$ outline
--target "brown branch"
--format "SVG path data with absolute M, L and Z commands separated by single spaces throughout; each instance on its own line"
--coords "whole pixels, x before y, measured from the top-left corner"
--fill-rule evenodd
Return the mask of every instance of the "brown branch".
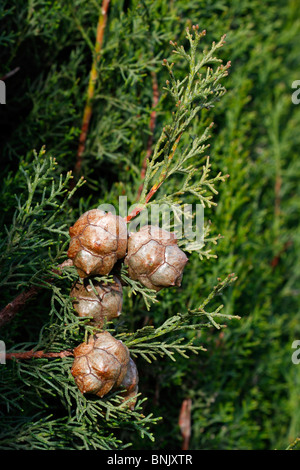
M 189 444 L 191 433 L 191 411 L 192 401 L 190 398 L 183 400 L 181 407 L 179 418 L 179 425 L 182 436 L 183 437 L 182 450 L 188 450 L 189 448 Z
M 158 182 L 154 184 L 147 195 L 145 199 L 145 203 L 147 204 L 153 196 L 158 190 L 165 180 L 167 175 L 167 169 L 165 172 L 161 174 Z M 128 223 L 141 212 L 144 208 L 144 206 L 138 206 L 126 217 L 125 221 Z M 170 155 L 168 157 L 169 165 L 174 156 L 176 150 L 182 134 L 180 134 L 177 138 L 172 147 Z
M 79 144 L 77 152 L 76 161 L 74 168 L 75 175 L 78 175 L 80 173 L 82 165 L 83 157 L 88 130 L 92 114 L 92 102 L 93 100 L 96 82 L 98 78 L 98 67 L 103 41 L 104 33 L 107 21 L 107 14 L 109 6 L 110 0 L 103 0 L 101 9 L 101 13 L 98 20 L 95 47 L 95 51 L 92 65 L 90 73 L 87 95 L 86 105 L 85 106 L 82 123 L 81 132 L 79 139 Z
M 27 290 L 17 295 L 12 302 L 8 303 L 0 312 L 0 328 L 7 323 L 12 320 L 12 319 L 23 307 L 26 303 L 37 295 L 40 290 L 41 290 L 42 286 L 37 286 L 33 285 Z M 52 272 L 56 274 L 60 274 L 62 269 L 73 264 L 72 260 L 68 259 L 61 264 L 55 270 L 54 268 Z M 46 281 L 50 283 L 53 279 L 52 278 Z
M 4 307 L 0 312 L 0 328 L 5 324 L 9 322 L 19 311 L 23 306 L 23 305 L 36 296 L 40 288 L 36 286 L 32 286 L 26 291 L 21 293 L 11 302 Z
M 270 264 L 271 264 L 272 268 L 275 268 L 278 264 L 283 253 L 291 246 L 292 246 L 293 242 L 290 240 L 286 242 L 285 243 L 283 247 L 279 252 L 278 254 L 274 256 Z
M 151 72 L 153 96 L 152 101 L 152 111 L 150 115 L 150 120 L 149 125 L 150 133 L 147 144 L 147 150 L 146 155 L 143 162 L 141 173 L 141 179 L 144 180 L 146 172 L 148 160 L 150 158 L 152 151 L 153 138 L 156 122 L 156 116 L 157 114 L 155 109 L 158 103 L 159 99 L 159 93 L 156 73 L 153 71 Z M 143 189 L 144 184 L 143 180 L 138 191 L 138 199 L 139 199 Z
M 280 214 L 280 206 L 281 200 L 280 196 L 282 183 L 282 179 L 279 173 L 278 175 L 277 173 L 276 178 L 274 190 L 275 192 L 275 206 L 274 210 L 275 214 L 275 217 L 278 217 Z
M 74 355 L 72 351 L 68 350 L 57 352 L 44 352 L 43 350 L 39 351 L 35 351 L 32 350 L 24 352 L 7 353 L 6 355 L 6 359 L 9 360 L 14 359 L 19 360 L 23 360 L 35 358 L 62 358 L 72 356 Z
M 138 207 L 136 207 L 125 219 L 126 223 L 128 223 L 141 212 L 144 208 L 145 207 L 140 206 Z
M 6 74 L 1 77 L 0 76 L 0 80 L 4 81 L 17 73 L 20 69 L 20 67 L 16 67 L 16 68 L 10 71 Z

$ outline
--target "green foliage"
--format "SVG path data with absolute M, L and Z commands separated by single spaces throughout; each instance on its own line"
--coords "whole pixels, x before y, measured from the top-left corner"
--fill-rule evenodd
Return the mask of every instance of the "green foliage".
M 32 161 L 21 161 L 19 168 L 19 173 L 22 179 L 18 179 L 19 190 L 15 197 L 17 209 L 14 213 L 9 227 L 5 227 L 3 238 L 0 243 L 1 255 L 0 259 L 1 265 L 1 279 L 0 286 L 15 286 L 19 288 L 28 283 L 33 283 L 34 279 L 40 277 L 42 273 L 48 273 L 51 267 L 56 264 L 61 257 L 68 241 L 68 227 L 66 223 L 62 223 L 68 215 L 67 205 L 75 190 L 67 191 L 71 177 L 71 171 L 55 180 L 55 168 L 56 162 L 54 158 L 45 156 L 45 151 L 41 150 L 39 154 L 34 153 Z M 3 199 L 10 196 L 9 189 L 15 183 L 14 179 L 19 176 L 10 176 L 4 180 L 2 189 Z M 78 188 L 83 183 L 79 181 Z M 62 197 L 68 192 L 67 197 Z
M 117 335 L 127 346 L 130 350 L 133 356 L 141 355 L 143 359 L 151 363 L 151 359 L 156 360 L 158 356 L 163 357 L 164 355 L 168 356 L 171 360 L 176 361 L 173 354 L 178 354 L 187 359 L 189 358 L 186 351 L 198 354 L 198 351 L 204 351 L 203 346 L 196 346 L 193 344 L 197 337 L 199 332 L 204 328 L 213 326 L 220 329 L 222 326 L 214 320 L 214 317 L 221 317 L 225 319 L 240 318 L 240 317 L 222 314 L 220 312 L 224 305 L 220 305 L 212 312 L 206 312 L 204 308 L 215 296 L 220 294 L 221 291 L 235 280 L 232 276 L 228 276 L 225 280 L 220 282 L 198 308 L 182 313 L 178 313 L 170 317 L 161 325 L 157 328 L 150 326 L 146 326 L 133 333 L 125 333 Z M 209 323 L 200 323 L 195 320 L 204 316 L 209 320 Z M 181 335 L 188 331 L 194 335 L 187 339 Z M 167 337 L 165 341 L 156 341 L 154 340 L 166 335 Z M 183 340 L 186 343 L 182 344 Z
M 159 187 L 169 178 L 176 173 L 185 175 L 182 186 L 174 195 L 166 194 L 162 200 L 156 198 L 156 203 L 162 202 L 164 203 L 173 201 L 178 204 L 174 196 L 189 193 L 198 196 L 203 206 L 210 205 L 211 196 L 204 196 L 205 189 L 215 192 L 213 184 L 220 179 L 220 174 L 212 180 L 208 180 L 209 170 L 208 158 L 202 176 L 196 183 L 192 184 L 192 179 L 198 172 L 198 167 L 194 164 L 187 165 L 191 159 L 197 160 L 207 147 L 203 143 L 207 140 L 209 128 L 205 129 L 202 135 L 193 139 L 177 157 L 176 153 L 178 142 L 197 115 L 204 108 L 208 109 L 224 94 L 225 89 L 219 82 L 227 73 L 227 67 L 220 66 L 214 71 L 206 65 L 222 61 L 213 55 L 217 49 L 223 46 L 224 37 L 208 51 L 203 53 L 202 57 L 197 59 L 197 47 L 201 38 L 204 34 L 198 32 L 198 28 L 194 26 L 194 36 L 187 29 L 187 35 L 190 45 L 190 55 L 186 52 L 183 46 L 179 47 L 173 43 L 175 49 L 175 53 L 187 61 L 189 66 L 188 73 L 182 80 L 176 80 L 173 70 L 174 62 L 170 65 L 165 58 L 163 64 L 167 67 L 170 77 L 166 82 L 168 92 L 172 97 L 176 105 L 176 109 L 173 113 L 172 123 L 164 127 L 162 133 L 148 162 L 143 189 L 140 200 L 141 204 L 147 201 L 146 195 L 150 188 L 149 184 Z M 206 66 L 206 73 L 203 79 L 200 71 Z
M 70 374 L 72 357 L 10 361 L 0 366 L 1 396 L 1 449 L 102 449 L 145 448 L 179 449 L 182 442 L 177 420 L 183 398 L 192 398 L 191 449 L 247 449 L 296 448 L 300 432 L 299 397 L 299 366 L 291 363 L 291 342 L 299 337 L 299 161 L 298 157 L 300 108 L 291 103 L 291 81 L 298 79 L 300 22 L 297 18 L 299 1 L 185 1 L 111 1 L 93 104 L 93 113 L 81 170 L 87 183 L 79 180 L 74 190 L 70 190 L 70 171 L 74 166 L 101 2 L 80 0 L 48 2 L 37 0 L 28 2 L 1 2 L 1 77 L 20 66 L 20 70 L 6 80 L 8 104 L 0 109 L 2 187 L 1 192 L 1 308 L 29 286 L 43 286 L 37 295 L 0 331 L 9 351 L 70 351 L 94 332 L 87 320 L 76 317 L 68 292 L 77 276 L 74 268 L 55 269 L 66 257 L 68 230 L 81 213 L 106 202 L 117 207 L 119 196 L 126 195 L 130 204 L 136 203 L 142 164 L 146 155 L 152 102 L 152 72 L 156 73 L 159 91 L 152 153 L 148 165 L 140 202 L 146 208 L 157 202 L 169 205 L 179 217 L 186 202 L 205 206 L 205 246 L 191 246 L 188 240 L 180 240 L 180 246 L 190 253 L 181 288 L 152 292 L 129 278 L 123 267 L 124 311 L 118 320 L 105 326 L 111 333 L 127 344 L 140 372 L 140 398 L 134 412 L 124 409 L 116 393 L 101 399 L 81 396 Z M 158 191 L 147 201 L 147 195 L 153 186 Z M 219 60 L 232 63 L 228 77 L 228 65 L 220 66 Z

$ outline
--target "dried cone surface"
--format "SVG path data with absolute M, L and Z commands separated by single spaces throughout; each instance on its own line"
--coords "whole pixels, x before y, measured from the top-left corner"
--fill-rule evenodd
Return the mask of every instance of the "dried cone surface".
M 128 365 L 127 372 L 120 386 L 120 389 L 126 388 L 126 392 L 123 392 L 122 395 L 124 399 L 124 401 L 130 399 L 131 399 L 128 405 L 130 409 L 134 409 L 136 402 L 138 390 L 138 386 L 139 378 L 137 368 L 135 362 L 134 362 L 131 357 Z
M 128 265 L 128 272 L 130 277 L 135 280 L 139 280 L 142 284 L 151 289 L 158 291 L 163 288 L 176 285 L 180 287 L 184 268 L 188 260 L 187 256 L 178 246 L 175 234 L 155 226 L 148 225 L 141 228 L 139 232 L 130 234 L 128 241 L 128 252 L 124 262 Z
M 121 384 L 127 372 L 130 357 L 128 349 L 121 341 L 116 339 L 109 332 L 102 332 L 90 337 L 87 343 L 83 343 L 74 349 L 74 361 L 71 370 L 72 374 L 79 389 L 82 393 L 90 393 L 102 397 L 105 395 L 114 387 L 118 388 Z
M 98 209 L 94 209 L 84 213 L 69 230 L 71 239 L 68 252 L 68 257 L 73 260 L 73 263 L 80 277 L 84 278 L 93 275 L 104 275 L 110 272 L 117 260 L 125 257 L 127 246 L 127 227 L 126 223 L 122 217 L 116 216 L 109 212 L 107 213 Z
M 92 317 L 92 321 L 101 327 L 105 324 L 105 320 L 109 321 L 117 317 L 121 314 L 123 301 L 122 286 L 118 278 L 114 276 L 114 282 L 103 283 L 103 282 L 93 281 L 93 287 L 86 281 L 76 283 L 71 291 L 70 296 L 75 299 L 73 303 L 74 308 L 80 317 Z

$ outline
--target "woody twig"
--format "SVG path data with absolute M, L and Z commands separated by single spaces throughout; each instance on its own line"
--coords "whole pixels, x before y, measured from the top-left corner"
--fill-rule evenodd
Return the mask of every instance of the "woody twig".
M 88 88 L 87 93 L 87 98 L 82 121 L 81 131 L 74 170 L 74 175 L 79 175 L 81 171 L 83 159 L 83 153 L 84 153 L 89 126 L 92 115 L 95 87 L 98 77 L 98 67 L 102 48 L 105 29 L 107 21 L 107 17 L 110 0 L 103 0 L 97 27 L 97 29 L 94 56 L 90 73 Z
M 152 88 L 153 92 L 152 105 L 152 111 L 150 115 L 150 120 L 149 127 L 150 133 L 147 144 L 147 151 L 142 165 L 141 176 L 142 182 L 138 190 L 138 199 L 139 199 L 143 189 L 144 181 L 143 181 L 145 177 L 148 159 L 150 158 L 152 152 L 153 138 L 154 131 L 155 129 L 157 112 L 156 109 L 159 99 L 159 93 L 156 73 L 153 70 L 151 74 L 152 80 Z
M 72 356 L 74 355 L 72 351 L 71 350 L 67 350 L 58 352 L 46 352 L 42 350 L 38 351 L 35 351 L 31 350 L 29 351 L 23 352 L 7 353 L 6 356 L 6 360 L 13 360 L 11 359 L 19 360 L 23 360 L 35 358 L 62 358 Z
M 35 297 L 43 286 L 31 285 L 29 289 L 19 294 L 9 303 L 0 311 L 0 328 L 7 323 L 11 321 L 14 317 L 23 307 L 27 302 Z M 72 266 L 72 260 L 67 259 L 55 269 L 52 272 L 56 274 L 61 274 L 61 272 L 65 267 Z M 46 281 L 51 282 L 51 278 Z

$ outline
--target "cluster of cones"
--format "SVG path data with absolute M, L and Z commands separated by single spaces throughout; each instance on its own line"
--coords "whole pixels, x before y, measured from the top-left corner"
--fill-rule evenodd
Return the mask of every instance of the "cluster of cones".
M 109 332 L 101 330 L 105 323 L 119 316 L 122 312 L 123 296 L 121 280 L 115 274 L 111 283 L 94 280 L 95 276 L 110 274 L 119 259 L 128 267 L 128 275 L 134 280 L 141 282 L 145 287 L 157 291 L 170 286 L 180 286 L 184 268 L 188 260 L 183 251 L 178 247 L 176 238 L 173 233 L 151 225 L 144 226 L 137 232 L 128 234 L 126 221 L 121 217 L 98 209 L 94 209 L 84 213 L 69 230 L 71 240 L 67 256 L 72 260 L 80 278 L 74 285 L 70 294 L 73 300 L 73 306 L 79 316 L 90 317 L 92 322 L 98 327 L 100 332 L 90 337 L 87 343 L 83 343 L 74 350 L 75 359 L 71 370 L 77 385 L 82 393 L 91 393 L 101 397 L 114 390 L 120 390 L 129 407 L 133 408 L 135 404 L 135 397 L 138 391 L 138 373 L 134 362 L 130 357 L 128 349 L 120 340 L 116 340 Z

